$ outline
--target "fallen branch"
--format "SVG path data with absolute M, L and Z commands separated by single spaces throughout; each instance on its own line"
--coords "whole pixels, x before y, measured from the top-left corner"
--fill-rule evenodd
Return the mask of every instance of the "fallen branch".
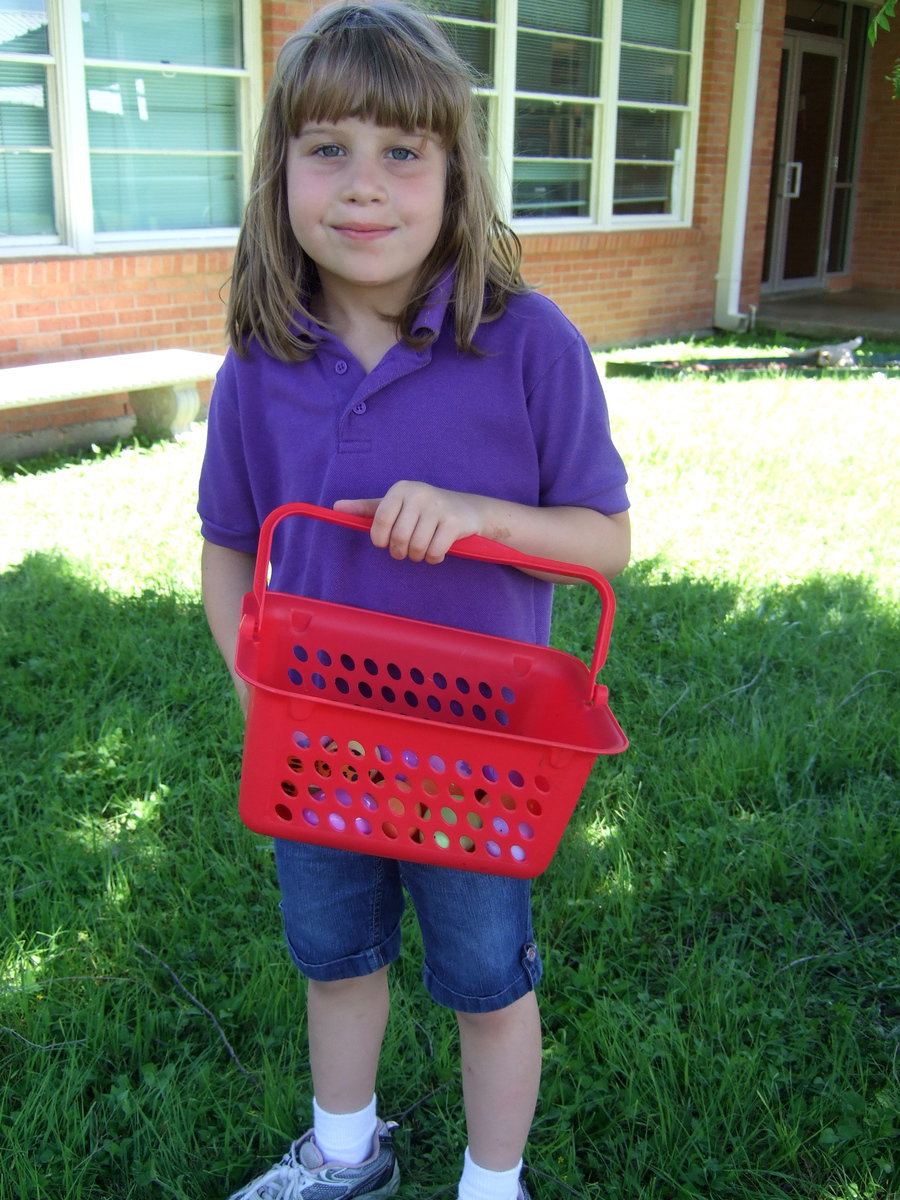
M 141 943 L 137 943 L 138 948 L 146 955 L 161 965 L 170 976 L 178 988 L 198 1010 L 208 1018 L 216 1030 L 227 1052 L 239 1070 L 243 1074 L 251 1081 L 258 1091 L 263 1091 L 258 1080 L 248 1069 L 244 1067 L 229 1041 L 219 1021 L 211 1011 L 189 991 L 175 972 L 167 963 Z

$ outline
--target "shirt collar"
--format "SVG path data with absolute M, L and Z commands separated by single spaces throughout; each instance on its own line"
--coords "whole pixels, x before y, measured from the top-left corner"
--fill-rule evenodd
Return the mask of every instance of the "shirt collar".
M 429 331 L 435 335 L 440 332 L 452 296 L 455 279 L 455 269 L 451 266 L 439 278 L 417 318 L 414 324 L 413 330 L 416 335 Z

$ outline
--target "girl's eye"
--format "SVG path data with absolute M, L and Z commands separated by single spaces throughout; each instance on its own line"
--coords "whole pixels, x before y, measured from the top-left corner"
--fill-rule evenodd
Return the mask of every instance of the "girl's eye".
M 341 147 L 335 144 L 327 144 L 316 147 L 315 154 L 322 157 L 329 158 L 338 157 L 342 152 Z
M 400 146 L 392 148 L 389 152 L 389 156 L 396 161 L 405 162 L 414 160 L 417 156 L 415 151 L 407 147 Z

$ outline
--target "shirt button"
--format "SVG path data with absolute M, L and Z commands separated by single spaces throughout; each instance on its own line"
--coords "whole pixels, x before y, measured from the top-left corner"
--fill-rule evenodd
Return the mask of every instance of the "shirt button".
M 346 373 L 348 369 L 348 363 L 344 360 L 338 360 L 335 365 L 335 370 L 337 374 L 342 375 Z
M 361 401 L 354 405 L 352 410 L 355 414 L 360 415 L 364 414 L 367 410 L 367 406 L 365 402 Z

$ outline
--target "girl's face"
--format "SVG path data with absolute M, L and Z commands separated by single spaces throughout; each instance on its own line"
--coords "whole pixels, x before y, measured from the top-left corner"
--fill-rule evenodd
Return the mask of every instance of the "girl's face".
M 439 139 L 348 116 L 336 122 L 309 122 L 289 144 L 286 171 L 288 208 L 292 230 L 301 248 L 316 262 L 324 296 L 364 298 L 384 312 L 398 313 L 407 301 L 419 270 L 437 240 L 444 214 L 447 155 Z

